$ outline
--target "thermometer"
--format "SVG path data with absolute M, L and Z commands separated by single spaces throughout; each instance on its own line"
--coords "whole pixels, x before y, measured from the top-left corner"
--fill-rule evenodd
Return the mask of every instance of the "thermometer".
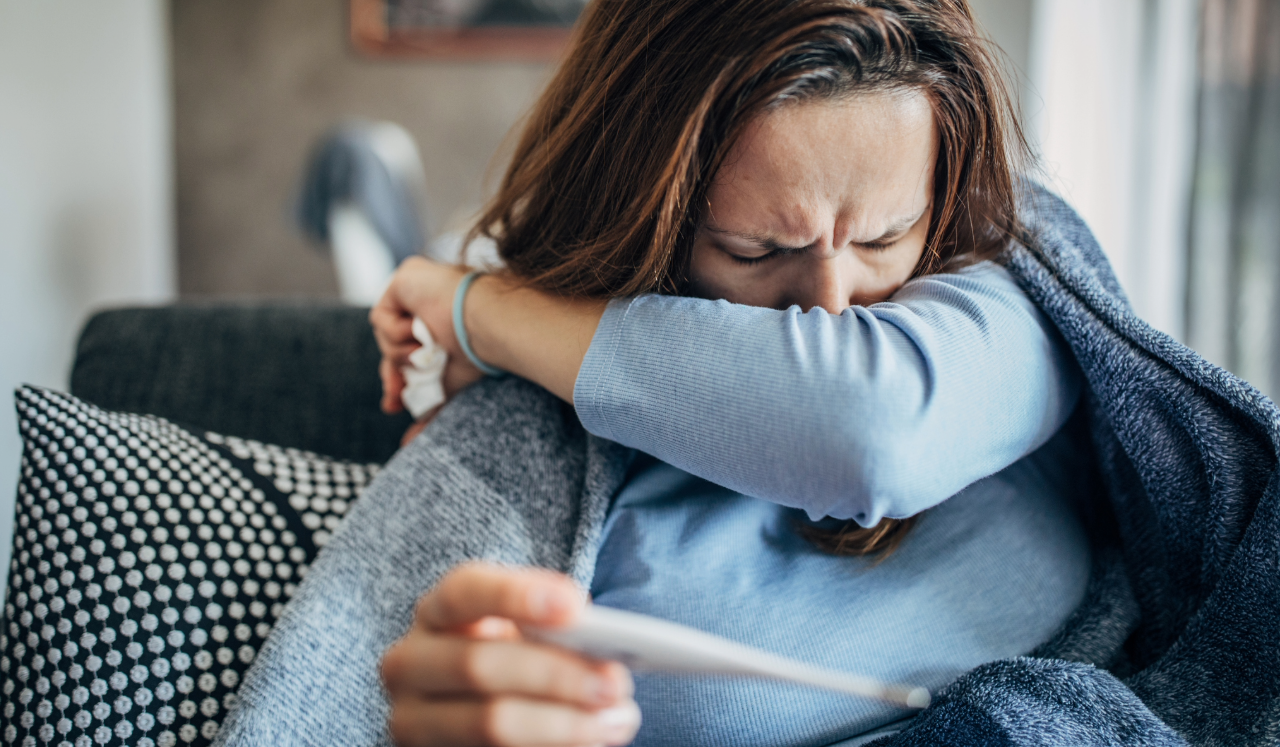
M 575 625 L 563 628 L 521 626 L 525 638 L 572 650 L 593 658 L 619 661 L 636 670 L 675 673 L 745 676 L 786 681 L 893 703 L 915 709 L 927 708 L 932 697 L 926 688 L 907 685 L 887 683 L 871 678 L 828 670 L 750 647 L 682 625 L 645 615 L 588 604 Z

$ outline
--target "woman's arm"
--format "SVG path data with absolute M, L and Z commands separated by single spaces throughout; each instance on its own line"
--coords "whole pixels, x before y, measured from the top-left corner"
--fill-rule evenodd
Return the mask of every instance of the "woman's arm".
M 536 382 L 575 405 L 585 426 L 593 433 L 646 452 L 705 479 L 756 497 L 871 526 L 883 516 L 904 517 L 920 512 L 1036 449 L 1066 421 L 1081 387 L 1075 365 L 1056 332 L 1001 267 L 987 263 L 959 273 L 930 276 L 910 282 L 888 303 L 852 308 L 838 316 L 822 312 L 779 311 L 687 298 L 644 296 L 604 304 L 560 299 L 493 277 L 479 279 L 466 299 L 464 316 L 474 350 L 484 361 Z M 456 352 L 449 321 L 450 291 L 441 302 L 419 304 L 437 340 Z M 428 298 L 455 288 L 461 273 L 456 273 Z
M 613 302 L 604 315 L 578 374 L 574 396 L 579 417 L 590 432 L 651 454 L 682 469 L 745 494 L 806 510 L 812 517 L 833 516 L 873 527 L 882 517 L 904 518 L 936 505 L 973 482 L 1001 470 L 1042 445 L 1066 421 L 1078 398 L 1081 381 L 1073 360 L 1053 326 L 1024 295 L 1003 268 L 988 263 L 959 273 L 930 276 L 907 283 L 888 303 L 852 308 L 837 316 L 821 311 L 773 310 L 686 298 L 647 296 Z
M 477 279 L 465 298 L 464 318 L 473 350 L 481 360 L 536 383 L 568 402 L 573 403 L 575 382 L 607 306 L 603 301 L 567 299 L 520 287 L 502 277 L 486 276 Z

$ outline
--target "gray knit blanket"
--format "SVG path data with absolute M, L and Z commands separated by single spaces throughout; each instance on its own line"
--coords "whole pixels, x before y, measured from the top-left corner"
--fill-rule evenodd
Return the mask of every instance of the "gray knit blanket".
M 1095 537 L 1095 566 L 1086 599 L 1055 637 L 1031 655 L 980 666 L 935 695 L 934 703 L 900 732 L 876 741 L 877 747 L 936 745 L 1258 745 L 1280 743 L 1280 413 L 1260 392 L 1135 318 L 1098 246 L 1078 216 L 1053 195 L 1031 188 L 1023 206 L 1035 240 L 1009 250 L 1003 261 L 1025 290 L 1062 331 L 1086 376 L 1089 390 L 1075 425 L 1097 454 L 1096 499 L 1087 509 Z M 388 707 L 377 676 L 380 656 L 410 626 L 415 600 L 456 563 L 477 558 L 558 569 L 589 586 L 609 500 L 623 481 L 632 453 L 584 432 L 571 408 L 526 381 L 484 381 L 457 396 L 427 430 L 388 464 L 321 554 L 247 676 L 217 743 L 236 746 L 385 745 Z

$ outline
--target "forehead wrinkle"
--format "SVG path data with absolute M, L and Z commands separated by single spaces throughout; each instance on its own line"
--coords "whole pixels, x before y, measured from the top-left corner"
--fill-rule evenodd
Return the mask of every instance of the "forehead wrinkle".
M 806 246 L 812 242 L 811 232 L 796 231 L 792 221 L 788 220 L 785 213 L 778 214 L 771 210 L 762 216 L 763 220 L 750 222 L 757 225 L 731 228 L 720 224 L 713 207 L 709 204 L 705 215 L 701 222 L 701 228 L 710 232 L 760 245 Z M 801 213 L 805 212 L 802 207 L 796 207 L 797 212 Z
M 884 238 L 892 238 L 904 234 L 921 219 L 928 208 L 927 204 L 923 211 L 899 216 L 883 224 L 884 227 L 876 230 L 865 230 L 861 233 L 858 232 L 857 221 L 845 219 L 844 234 L 837 234 L 842 238 L 846 236 L 845 243 L 865 244 L 875 242 Z
M 795 247 L 808 246 L 815 242 L 811 234 L 795 233 L 788 230 L 778 231 L 765 230 L 761 231 L 728 229 L 716 225 L 707 220 L 703 225 L 704 229 L 713 233 L 734 238 L 761 246 L 776 246 Z
M 710 232 L 735 238 L 749 242 L 758 244 L 762 244 L 772 238 L 766 234 L 739 231 L 721 228 L 709 223 L 705 223 L 704 228 Z

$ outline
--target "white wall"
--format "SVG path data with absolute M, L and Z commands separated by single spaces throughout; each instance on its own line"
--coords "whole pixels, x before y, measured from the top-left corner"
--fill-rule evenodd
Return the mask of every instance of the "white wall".
M 1199 0 L 970 0 L 978 21 L 1003 50 L 1022 109 L 1027 136 L 1040 158 L 1040 178 L 1077 208 L 1099 239 L 1138 314 L 1159 329 L 1183 339 L 1187 240 L 1186 234 L 1194 145 Z
M 22 382 L 65 389 L 77 331 L 92 310 L 111 304 L 166 301 L 174 297 L 168 33 L 164 0 L 0 0 L 0 391 L 0 547 L 0 590 L 7 582 L 15 489 L 20 451 L 10 392 Z
M 1048 183 L 1073 204 L 1090 225 L 1111 262 L 1137 313 L 1157 328 L 1180 338 L 1183 334 L 1186 239 L 1195 121 L 1198 0 L 1034 0 L 1029 69 L 1032 97 L 1023 105 L 1028 114 L 1028 133 L 1038 149 Z
M 1000 51 L 1011 93 L 1019 97 L 1025 118 L 1027 105 L 1035 100 L 1031 87 L 1030 72 L 1031 40 L 1034 4 L 1033 0 L 970 0 L 971 7 L 979 25 Z

